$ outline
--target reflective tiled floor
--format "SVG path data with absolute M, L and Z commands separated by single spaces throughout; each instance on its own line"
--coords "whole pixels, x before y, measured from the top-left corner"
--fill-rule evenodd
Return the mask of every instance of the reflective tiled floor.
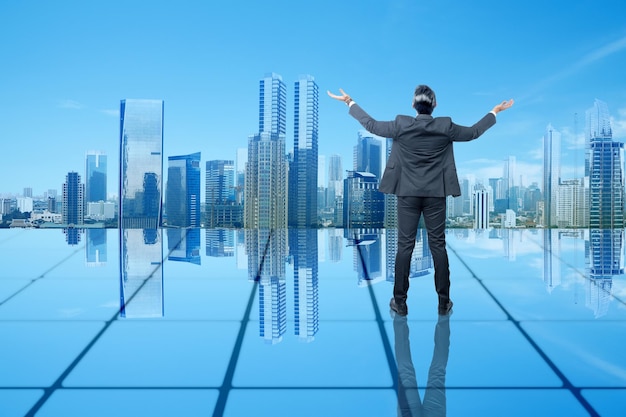
M 389 311 L 396 237 L 394 231 L 321 231 L 137 230 L 29 230 L 1 229 L 0 240 L 0 416 L 399 416 L 626 416 L 626 280 L 624 274 L 624 231 L 528 230 L 449 230 L 448 237 L 454 311 L 450 317 L 438 317 L 430 254 L 421 233 L 414 252 L 408 318 L 393 318 Z

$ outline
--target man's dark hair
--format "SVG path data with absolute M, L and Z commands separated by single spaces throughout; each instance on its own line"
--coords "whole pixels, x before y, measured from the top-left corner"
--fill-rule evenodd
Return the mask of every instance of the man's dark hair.
M 415 90 L 414 94 L 413 103 L 413 108 L 420 114 L 424 114 L 431 115 L 436 105 L 436 97 L 434 91 L 429 87 L 425 85 L 418 85 Z

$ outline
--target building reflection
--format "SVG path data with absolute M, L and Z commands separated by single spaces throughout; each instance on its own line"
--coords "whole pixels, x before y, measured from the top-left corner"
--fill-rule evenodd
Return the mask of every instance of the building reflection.
M 86 231 L 86 265 L 88 266 L 95 267 L 104 265 L 107 261 L 107 229 L 103 228 L 92 229 L 88 228 Z
M 194 228 L 184 229 L 182 228 L 167 228 L 168 246 L 168 260 L 174 261 L 191 263 L 197 265 L 201 265 L 200 248 L 200 228 Z
M 65 236 L 66 243 L 70 246 L 74 246 L 79 244 L 81 240 L 81 234 L 83 231 L 83 229 L 71 227 L 67 228 L 63 228 L 63 232 Z
M 547 291 L 550 293 L 561 284 L 561 254 L 560 235 L 558 230 L 554 230 L 550 228 L 545 228 L 543 235 L 543 245 L 544 249 L 543 266 L 543 280 Z
M 205 238 L 206 248 L 206 256 L 215 257 L 232 257 L 235 253 L 235 231 L 223 228 L 216 228 L 214 229 L 207 229 Z
M 162 266 L 163 252 L 162 229 L 141 229 L 119 228 L 120 247 L 120 316 L 128 318 L 148 318 L 164 316 L 163 270 Z
M 358 229 L 345 229 L 344 233 L 348 246 L 354 246 L 353 257 L 353 263 L 354 269 L 357 273 L 357 280 L 358 286 L 364 286 L 371 285 L 384 280 L 382 272 L 382 245 L 381 243 L 382 229 L 376 228 L 364 228 Z
M 312 342 L 319 328 L 319 306 L 318 283 L 318 234 L 316 229 L 303 229 L 295 228 L 289 230 L 289 257 L 293 264 L 294 278 L 294 333 L 302 342 Z
M 588 231 L 588 237 L 585 241 L 585 256 L 587 267 L 588 279 L 586 283 L 586 298 L 585 303 L 586 307 L 592 310 L 596 318 L 603 316 L 608 312 L 608 308 L 611 300 L 613 277 L 624 274 L 624 253 L 623 249 L 624 229 L 592 229 Z
M 275 344 L 281 342 L 286 329 L 287 318 L 286 313 L 286 266 L 285 262 L 287 257 L 287 229 L 245 229 L 246 241 L 246 250 L 248 257 L 248 274 L 249 280 L 259 282 L 259 334 L 268 343 Z
M 412 253 L 410 271 L 410 278 L 415 278 L 429 274 L 432 267 L 433 269 L 433 261 L 428 242 L 427 231 L 421 224 L 417 231 L 415 247 Z M 398 234 L 397 229 L 386 229 L 386 259 L 387 281 L 393 283 L 395 278 L 395 259 L 398 243 Z

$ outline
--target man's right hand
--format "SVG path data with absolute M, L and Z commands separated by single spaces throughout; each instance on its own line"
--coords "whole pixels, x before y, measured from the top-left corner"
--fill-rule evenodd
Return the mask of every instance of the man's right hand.
M 496 113 L 496 114 L 511 107 L 514 103 L 514 101 L 515 100 L 511 99 L 508 101 L 504 101 L 501 103 L 493 107 L 492 112 Z

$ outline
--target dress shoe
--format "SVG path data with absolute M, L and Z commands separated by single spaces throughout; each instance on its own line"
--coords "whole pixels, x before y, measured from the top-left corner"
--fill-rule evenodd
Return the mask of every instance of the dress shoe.
M 447 315 L 451 314 L 452 309 L 453 305 L 453 303 L 450 299 L 445 305 L 439 305 L 438 310 L 438 314 L 441 315 Z
M 395 300 L 395 298 L 391 298 L 390 303 L 390 307 L 394 312 L 400 316 L 406 316 L 408 313 L 408 308 L 406 304 L 406 303 L 397 304 Z

